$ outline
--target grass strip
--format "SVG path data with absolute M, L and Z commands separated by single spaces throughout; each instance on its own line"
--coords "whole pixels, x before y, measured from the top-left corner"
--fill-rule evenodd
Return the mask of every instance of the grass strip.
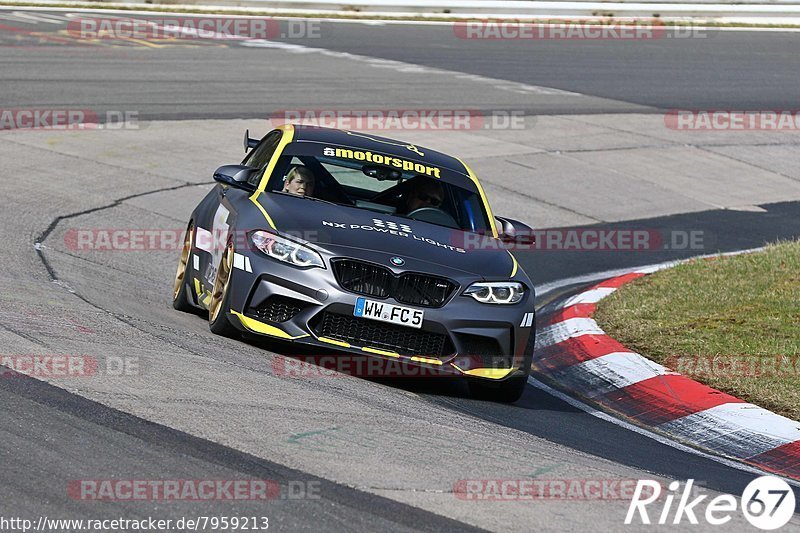
M 772 244 L 763 252 L 705 260 L 699 259 L 644 277 L 623 287 L 599 303 L 595 318 L 603 330 L 629 348 L 655 361 L 713 387 L 793 419 L 800 420 L 800 240 Z

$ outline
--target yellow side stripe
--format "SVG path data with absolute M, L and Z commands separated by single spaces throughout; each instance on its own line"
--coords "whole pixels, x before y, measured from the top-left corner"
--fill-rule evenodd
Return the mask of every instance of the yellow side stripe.
M 268 182 L 282 153 L 287 145 L 292 142 L 294 134 L 294 127 L 290 124 L 285 124 L 276 128 L 282 130 L 283 134 L 262 176 L 262 178 L 256 191 L 253 196 L 256 196 L 260 193 L 265 191 Z
M 296 336 L 292 336 L 277 327 L 270 325 L 248 317 L 232 309 L 229 311 L 237 317 L 245 328 L 253 332 L 272 336 L 284 339 L 296 339 L 310 336 L 307 334 Z
M 201 291 L 200 281 L 196 278 L 194 278 L 194 282 L 195 294 L 199 300 L 202 295 L 202 289 Z
M 386 356 L 391 357 L 399 358 L 400 356 L 398 353 L 369 347 L 362 347 L 361 350 L 366 352 L 373 353 Z
M 317 341 L 318 340 L 322 342 L 339 346 L 347 348 L 349 348 L 352 346 L 350 344 L 346 342 L 328 338 L 326 337 L 318 337 Z
M 263 206 L 258 202 L 256 194 L 260 194 L 258 192 L 249 198 L 258 208 L 261 212 L 272 229 L 277 229 L 273 221 Z
M 517 261 L 511 252 L 507 250 L 507 251 L 512 259 L 513 260 L 513 264 L 512 271 L 510 275 L 511 278 L 513 278 L 517 272 L 518 268 L 518 263 Z
M 418 356 L 412 356 L 410 359 L 413 361 L 421 362 L 431 364 L 437 365 L 441 365 L 443 364 L 441 360 L 437 359 L 430 358 Z
M 265 191 L 268 182 L 273 172 L 282 153 L 287 145 L 292 142 L 294 134 L 294 127 L 290 124 L 285 124 L 276 128 L 282 130 L 283 134 L 263 174 L 256 190 L 249 198 L 258 208 L 261 212 L 265 219 L 272 229 L 277 229 L 274 222 L 265 209 L 258 201 L 260 194 Z

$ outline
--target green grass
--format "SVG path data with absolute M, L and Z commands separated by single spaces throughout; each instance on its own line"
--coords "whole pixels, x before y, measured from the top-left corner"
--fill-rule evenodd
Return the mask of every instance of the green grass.
M 800 420 L 800 240 L 772 245 L 762 252 L 706 260 L 700 259 L 645 277 L 625 286 L 599 303 L 595 318 L 606 332 L 636 352 L 718 389 L 796 420 Z

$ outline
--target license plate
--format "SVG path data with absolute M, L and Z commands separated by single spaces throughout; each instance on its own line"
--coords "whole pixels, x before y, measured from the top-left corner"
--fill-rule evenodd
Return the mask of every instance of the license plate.
M 415 328 L 421 328 L 423 320 L 424 310 L 410 308 L 362 298 L 357 298 L 356 305 L 354 311 L 354 316 L 376 320 L 400 325 Z

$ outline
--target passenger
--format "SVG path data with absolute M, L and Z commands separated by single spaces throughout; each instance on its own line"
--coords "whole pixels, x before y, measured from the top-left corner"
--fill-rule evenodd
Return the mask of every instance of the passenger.
M 282 192 L 288 193 L 301 196 L 312 196 L 313 198 L 316 180 L 314 173 L 308 168 L 302 166 L 298 166 L 291 169 L 285 179 Z
M 404 208 L 402 211 L 406 214 L 422 208 L 440 208 L 444 198 L 444 192 L 442 184 L 430 177 L 419 175 L 408 182 L 413 183 L 404 196 Z

